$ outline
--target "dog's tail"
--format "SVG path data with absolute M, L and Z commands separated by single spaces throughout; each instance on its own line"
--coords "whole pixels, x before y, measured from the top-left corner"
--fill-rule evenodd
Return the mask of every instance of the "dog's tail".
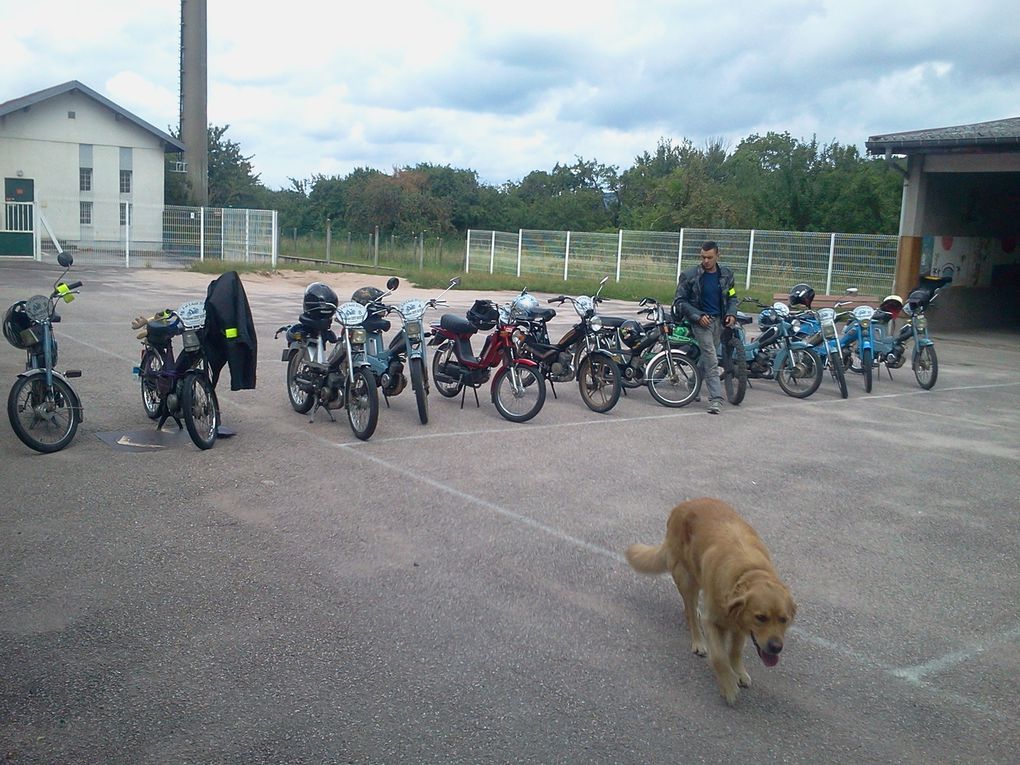
M 665 573 L 668 569 L 665 545 L 632 544 L 627 549 L 625 555 L 629 564 L 638 572 L 651 575 Z

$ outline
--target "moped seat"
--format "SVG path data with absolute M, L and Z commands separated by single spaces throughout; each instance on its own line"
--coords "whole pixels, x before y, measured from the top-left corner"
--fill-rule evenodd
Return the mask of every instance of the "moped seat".
M 446 330 L 461 337 L 468 337 L 474 334 L 479 330 L 470 322 L 463 318 L 452 314 L 445 314 L 441 317 L 440 326 Z
M 744 325 L 753 323 L 754 319 L 754 316 L 748 313 L 742 311 L 738 311 L 736 315 L 737 319 L 739 323 Z
M 875 311 L 872 317 L 872 321 L 876 323 L 884 323 L 890 321 L 893 317 L 892 313 L 879 309 Z
M 610 316 L 600 316 L 600 318 L 604 327 L 617 328 L 621 327 L 626 322 L 632 320 L 627 318 Z
M 555 309 L 549 308 L 538 308 L 529 312 L 528 316 L 526 318 L 533 321 L 548 321 L 555 317 L 556 313 Z
M 389 320 L 381 317 L 370 315 L 364 320 L 363 325 L 368 332 L 384 332 L 390 330 L 391 324 Z

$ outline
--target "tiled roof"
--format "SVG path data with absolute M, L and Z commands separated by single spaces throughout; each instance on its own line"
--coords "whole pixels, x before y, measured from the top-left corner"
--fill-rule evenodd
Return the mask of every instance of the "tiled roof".
M 1020 117 L 951 127 L 925 129 L 905 132 L 871 136 L 866 143 L 867 152 L 874 154 L 890 153 L 905 154 L 935 150 L 970 148 L 993 148 L 999 151 L 1020 151 Z
M 156 136 L 164 145 L 164 150 L 170 152 L 183 152 L 185 148 L 183 143 L 179 140 L 162 131 L 128 111 L 76 80 L 73 80 L 62 84 L 15 99 L 0 103 L 0 117 L 22 110 L 49 99 L 66 93 L 78 91 L 113 111 L 117 114 Z

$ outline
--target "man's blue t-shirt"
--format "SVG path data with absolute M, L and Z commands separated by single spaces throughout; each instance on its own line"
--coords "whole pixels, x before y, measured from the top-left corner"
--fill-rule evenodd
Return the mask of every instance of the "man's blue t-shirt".
M 705 313 L 713 317 L 720 317 L 722 313 L 720 279 L 720 273 L 718 267 L 714 272 L 704 272 L 701 277 L 701 310 Z

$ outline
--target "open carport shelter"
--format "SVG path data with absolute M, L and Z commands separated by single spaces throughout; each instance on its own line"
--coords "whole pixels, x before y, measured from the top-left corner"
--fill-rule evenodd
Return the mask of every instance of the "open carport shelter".
M 1020 232 L 1020 116 L 990 122 L 871 136 L 866 143 L 869 154 L 882 155 L 904 175 L 895 291 L 905 296 L 924 276 L 952 277 L 952 288 L 941 297 L 938 322 L 945 328 L 963 328 L 969 326 L 999 326 L 1020 327 L 1020 252 L 1017 245 Z M 906 156 L 906 169 L 894 158 Z

